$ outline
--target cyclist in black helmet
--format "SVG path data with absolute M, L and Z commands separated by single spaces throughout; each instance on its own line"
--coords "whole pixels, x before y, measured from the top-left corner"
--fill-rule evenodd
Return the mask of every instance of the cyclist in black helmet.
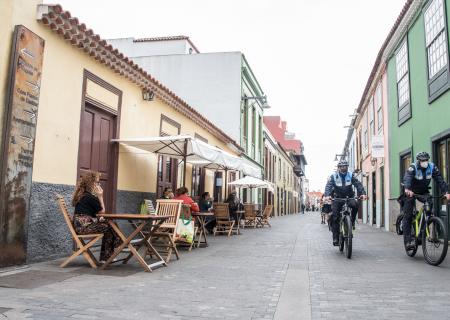
M 362 199 L 367 199 L 366 193 L 362 184 L 355 176 L 352 172 L 348 171 L 348 162 L 345 160 L 341 160 L 338 164 L 338 170 L 329 177 L 326 187 L 325 186 L 324 200 L 330 200 L 332 192 L 337 198 L 347 198 L 345 197 L 354 198 L 354 193 L 353 186 L 356 187 L 358 196 Z M 341 201 L 334 201 L 332 204 L 331 225 L 333 234 L 333 244 L 338 246 L 339 240 L 339 222 L 338 220 L 340 211 L 345 202 Z M 358 209 L 358 203 L 352 198 L 348 203 L 350 208 L 352 209 L 352 223 L 354 225 Z
M 413 216 L 413 209 L 415 205 L 415 201 L 414 194 L 424 195 L 429 194 L 429 186 L 432 178 L 435 179 L 442 193 L 445 193 L 447 200 L 450 200 L 450 195 L 448 192 L 448 186 L 442 177 L 436 165 L 429 161 L 430 155 L 426 152 L 419 152 L 416 156 L 416 162 L 410 165 L 404 177 L 405 197 L 403 206 L 404 216 L 402 223 L 404 240 L 406 249 L 409 250 L 415 247 L 415 245 L 411 238 L 411 224 Z

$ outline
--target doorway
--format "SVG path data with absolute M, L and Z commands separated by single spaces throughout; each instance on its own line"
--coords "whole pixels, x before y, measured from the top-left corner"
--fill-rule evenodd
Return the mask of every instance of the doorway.
M 221 202 L 223 201 L 222 194 L 223 177 L 222 172 L 218 171 L 216 171 L 214 177 L 214 190 L 213 197 L 215 202 Z
M 450 179 L 450 163 L 449 165 L 450 157 L 450 135 L 444 138 L 435 142 L 434 147 L 435 146 L 434 150 L 435 154 L 436 164 L 445 182 L 449 185 Z M 442 210 L 444 205 L 446 205 L 445 200 L 440 200 L 436 199 L 434 204 L 436 213 L 446 219 L 448 224 L 447 228 L 450 228 L 449 210 L 449 206 L 447 206 L 446 210 Z M 439 196 L 440 192 L 438 185 L 434 182 L 434 190 L 435 196 Z
M 177 178 L 177 174 L 178 160 L 170 158 L 166 156 L 159 156 L 158 159 L 157 182 L 157 196 L 158 198 L 162 197 L 165 188 L 171 188 L 175 193 L 176 187 Z
M 376 225 L 376 216 L 377 218 L 376 209 L 376 172 L 374 172 L 376 171 L 372 172 L 372 211 L 372 225 Z
M 384 166 L 380 168 L 380 211 L 380 227 L 384 227 L 385 225 L 385 215 L 384 204 L 385 200 L 384 189 Z
M 104 192 L 104 197 L 105 209 L 110 212 L 114 212 L 115 194 L 115 177 L 118 158 L 118 153 L 114 151 L 110 140 L 116 138 L 116 132 L 117 116 L 93 105 L 86 102 L 81 118 L 79 148 L 79 154 L 78 177 L 82 176 L 89 171 L 95 171 L 100 172 L 100 182 Z

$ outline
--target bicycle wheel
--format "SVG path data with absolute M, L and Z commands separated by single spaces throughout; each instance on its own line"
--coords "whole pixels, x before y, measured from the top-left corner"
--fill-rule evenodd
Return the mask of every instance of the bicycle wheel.
M 402 213 L 397 217 L 396 222 L 396 231 L 397 235 L 403 235 L 403 231 L 402 224 L 404 214 Z
M 352 236 L 353 238 L 352 231 L 352 224 L 350 216 L 345 216 L 343 227 L 344 225 L 344 236 L 345 250 L 345 254 L 348 259 L 351 259 L 352 253 Z
M 425 226 L 425 229 L 422 233 L 422 247 L 425 260 L 431 265 L 438 266 L 445 258 L 447 253 L 448 247 L 448 236 L 446 228 L 442 220 L 438 217 L 431 217 Z
M 339 251 L 342 252 L 343 252 L 344 248 L 344 242 L 343 227 L 343 223 L 341 220 L 340 224 L 339 235 Z

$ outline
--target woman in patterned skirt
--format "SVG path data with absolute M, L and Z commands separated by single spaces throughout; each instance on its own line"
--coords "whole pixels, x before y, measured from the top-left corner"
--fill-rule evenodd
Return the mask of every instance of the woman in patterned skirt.
M 101 174 L 97 172 L 89 172 L 80 178 L 73 196 L 72 204 L 75 208 L 74 215 L 74 226 L 77 233 L 82 234 L 103 233 L 103 235 L 100 257 L 100 262 L 106 261 L 112 254 L 115 248 L 121 244 L 121 240 L 115 233 L 103 217 L 98 218 L 96 214 L 105 213 L 105 208 L 103 198 L 103 190 L 100 185 L 99 179 Z

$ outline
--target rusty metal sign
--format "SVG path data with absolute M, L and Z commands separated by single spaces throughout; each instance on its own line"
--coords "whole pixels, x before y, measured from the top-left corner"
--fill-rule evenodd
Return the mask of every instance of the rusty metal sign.
M 21 264 L 26 262 L 26 250 L 28 215 L 31 191 L 34 149 L 41 80 L 44 49 L 45 41 L 22 25 L 15 27 L 9 78 L 9 89 L 5 116 L 6 120 L 3 135 L 2 156 L 1 189 L 0 234 L 0 266 L 4 266 Z

